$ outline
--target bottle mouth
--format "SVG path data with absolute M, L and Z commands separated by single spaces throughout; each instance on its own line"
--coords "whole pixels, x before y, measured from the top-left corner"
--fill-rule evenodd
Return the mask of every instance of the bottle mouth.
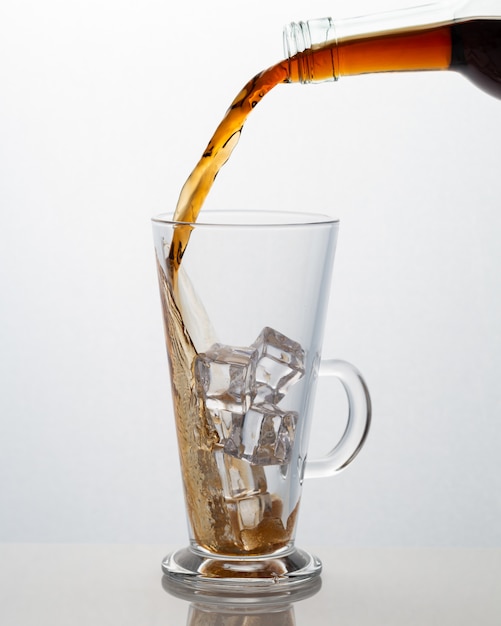
M 284 53 L 286 58 L 290 58 L 299 53 L 303 52 L 307 49 L 311 48 L 311 37 L 308 22 L 301 21 L 299 22 L 292 22 L 284 27 L 283 33 Z
M 329 42 L 334 42 L 337 40 L 333 18 L 328 17 L 326 18 L 314 19 L 306 21 L 293 22 L 285 26 L 283 32 L 284 51 L 286 58 L 291 58 L 297 54 L 318 46 L 324 45 Z

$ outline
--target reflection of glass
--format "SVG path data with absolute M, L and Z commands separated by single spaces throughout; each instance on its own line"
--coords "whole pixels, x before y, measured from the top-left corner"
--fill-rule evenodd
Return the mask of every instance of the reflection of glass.
M 225 592 L 275 593 L 277 588 L 295 588 L 320 574 L 320 560 L 293 545 L 304 476 L 330 476 L 352 462 L 366 438 L 370 420 L 370 401 L 366 387 L 357 369 L 343 361 L 320 359 L 338 222 L 326 216 L 269 211 L 206 213 L 203 222 L 184 224 L 160 215 L 153 223 L 180 456 L 190 534 L 190 546 L 171 555 L 163 563 L 164 573 L 198 589 L 224 588 Z M 315 384 L 320 374 L 340 380 L 348 396 L 349 412 L 344 435 L 324 459 L 306 460 Z M 175 237 L 189 229 L 189 241 L 178 264 L 173 268 L 170 255 Z
M 255 607 L 244 611 L 240 608 L 217 608 L 206 605 L 192 604 L 189 610 L 187 626 L 296 626 L 294 613 L 294 609 L 292 605 L 265 607 Z
M 307 599 L 316 594 L 321 589 L 321 579 L 317 577 L 293 590 L 286 591 L 278 585 L 279 589 L 272 595 L 269 593 L 250 596 L 246 594 L 226 593 L 223 589 L 218 593 L 213 593 L 191 589 L 170 577 L 164 576 L 162 582 L 165 591 L 174 596 L 190 602 L 187 620 L 187 626 L 296 626 L 295 616 L 293 603 Z

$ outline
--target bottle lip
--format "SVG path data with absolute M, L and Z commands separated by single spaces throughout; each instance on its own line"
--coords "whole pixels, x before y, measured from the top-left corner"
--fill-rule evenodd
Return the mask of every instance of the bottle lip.
M 290 58 L 309 49 L 318 45 L 323 45 L 330 41 L 337 41 L 334 19 L 327 17 L 304 21 L 292 22 L 284 27 L 283 32 L 284 51 L 286 58 Z
M 299 53 L 303 52 L 311 47 L 311 37 L 308 22 L 301 21 L 297 22 L 291 22 L 284 27 L 283 32 L 284 53 L 286 58 L 290 58 Z

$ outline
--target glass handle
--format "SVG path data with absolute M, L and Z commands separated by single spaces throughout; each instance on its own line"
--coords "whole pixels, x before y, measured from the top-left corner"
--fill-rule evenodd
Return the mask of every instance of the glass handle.
M 347 362 L 339 360 L 325 360 L 320 363 L 319 376 L 333 376 L 341 382 L 348 397 L 349 412 L 346 428 L 340 440 L 327 455 L 319 459 L 307 460 L 305 467 L 305 478 L 311 478 L 331 476 L 342 470 L 351 463 L 362 447 L 368 434 L 371 418 L 371 403 L 368 389 L 360 373 L 354 366 Z

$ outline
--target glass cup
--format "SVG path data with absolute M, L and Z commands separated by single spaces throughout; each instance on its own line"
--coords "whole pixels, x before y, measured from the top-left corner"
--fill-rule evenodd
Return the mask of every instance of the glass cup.
M 189 546 L 167 556 L 162 565 L 165 575 L 193 588 L 236 590 L 243 593 L 271 592 L 304 584 L 320 574 L 322 562 L 294 544 L 303 478 L 330 476 L 347 466 L 361 449 L 369 429 L 371 411 L 368 390 L 358 370 L 342 360 L 321 360 L 321 350 L 339 222 L 324 215 L 259 211 L 205 212 L 200 223 L 178 223 L 163 215 L 152 219 L 174 409 L 190 539 Z M 325 375 L 338 379 L 346 391 L 349 407 L 346 427 L 341 438 L 324 458 L 308 460 L 308 442 L 317 377 Z

